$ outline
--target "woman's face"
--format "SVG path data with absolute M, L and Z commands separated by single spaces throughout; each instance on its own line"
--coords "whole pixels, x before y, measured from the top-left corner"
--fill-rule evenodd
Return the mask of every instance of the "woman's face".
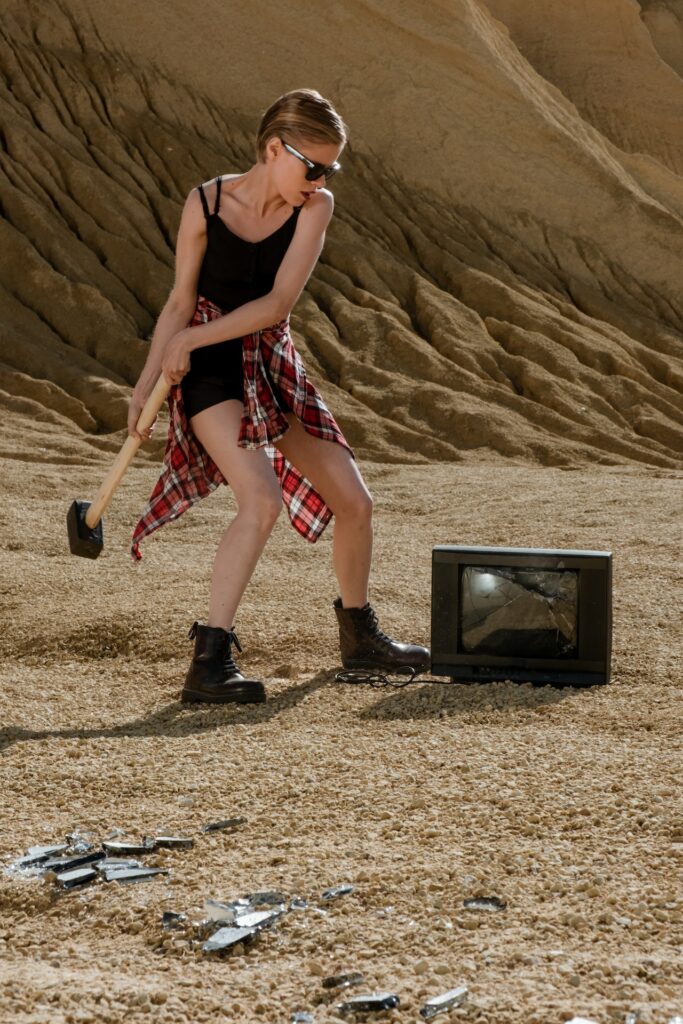
M 306 202 L 309 196 L 318 189 L 327 186 L 326 177 L 322 174 L 314 180 L 307 180 L 306 175 L 309 168 L 299 157 L 287 150 L 279 138 L 271 138 L 267 145 L 267 160 L 271 165 L 271 172 L 279 190 L 286 201 L 296 206 Z M 283 138 L 299 153 L 310 161 L 328 167 L 339 159 L 343 146 L 339 144 L 312 142 L 290 138 L 283 134 Z

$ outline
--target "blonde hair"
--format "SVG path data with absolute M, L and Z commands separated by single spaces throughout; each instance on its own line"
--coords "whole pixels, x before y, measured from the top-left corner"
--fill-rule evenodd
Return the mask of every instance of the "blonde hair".
M 316 90 L 303 88 L 289 91 L 276 99 L 263 114 L 256 138 L 256 155 L 259 162 L 264 161 L 266 144 L 271 137 L 286 134 L 288 141 L 296 142 L 329 143 L 340 145 L 345 145 L 347 141 L 347 126 L 332 104 Z

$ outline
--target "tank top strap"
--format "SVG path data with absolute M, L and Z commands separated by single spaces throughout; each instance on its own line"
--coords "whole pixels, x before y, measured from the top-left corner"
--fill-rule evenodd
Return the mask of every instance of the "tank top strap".
M 216 195 L 214 207 L 214 214 L 218 214 L 220 203 L 220 197 L 222 181 L 222 177 L 217 177 L 216 180 L 217 185 L 216 190 Z
M 209 213 L 209 209 L 205 194 L 201 183 L 197 187 L 201 200 L 203 207 L 206 220 L 208 221 L 210 215 Z

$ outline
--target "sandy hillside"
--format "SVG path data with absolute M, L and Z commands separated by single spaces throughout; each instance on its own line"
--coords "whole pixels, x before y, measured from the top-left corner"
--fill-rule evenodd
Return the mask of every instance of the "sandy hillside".
M 494 1024 L 563 1024 L 574 1015 L 596 1021 L 664 1024 L 683 1011 L 681 731 L 681 518 L 683 467 L 683 4 L 679 0 L 359 2 L 313 9 L 304 3 L 234 5 L 82 0 L 41 3 L 6 0 L 0 36 L 0 413 L 0 574 L 4 614 L 1 651 L 0 1009 L 16 1022 L 287 1021 L 296 1009 L 336 1020 L 323 976 L 360 969 L 366 989 L 396 991 L 402 1003 L 384 1019 L 415 1022 L 425 999 L 462 983 L 470 988 L 466 1004 L 439 1019 Z M 613 681 L 608 687 L 565 690 L 507 683 L 469 686 L 427 675 L 401 691 L 339 684 L 331 526 L 316 545 L 307 545 L 281 516 L 239 610 L 240 666 L 263 677 L 270 699 L 261 707 L 184 707 L 177 701 L 192 647 L 186 633 L 194 618 L 204 622 L 212 557 L 235 503 L 225 487 L 143 543 L 141 564 L 129 560 L 130 535 L 158 474 L 165 443 L 165 413 L 155 439 L 142 447 L 105 516 L 105 550 L 96 562 L 69 555 L 64 517 L 73 498 L 92 498 L 124 439 L 128 400 L 173 277 L 174 240 L 184 196 L 198 181 L 251 166 L 253 132 L 261 112 L 280 92 L 311 85 L 335 101 L 351 130 L 323 254 L 291 317 L 295 343 L 356 453 L 375 500 L 375 550 L 370 595 L 384 629 L 399 639 L 429 643 L 431 548 L 442 543 L 609 549 L 615 560 Z M 149 855 L 171 874 L 132 887 L 111 883 L 57 895 L 51 881 L 21 877 L 6 867 L 31 845 L 56 842 L 77 828 L 99 842 L 115 827 L 134 839 L 161 829 L 194 836 L 195 848 Z M 248 949 L 222 961 L 199 957 L 184 932 L 164 932 L 159 915 L 170 909 L 201 919 L 204 898 L 224 900 L 268 888 L 306 899 Z M 479 894 L 507 901 L 502 912 L 466 911 L 462 900 Z M 205 822 L 237 816 L 247 819 L 234 833 L 202 834 Z M 356 890 L 326 905 L 320 893 L 340 881 Z
M 4 74 L 0 95 L 5 147 L 0 165 L 3 196 L 2 247 L 7 256 L 0 295 L 0 400 L 9 412 L 25 412 L 53 423 L 60 443 L 116 450 L 128 402 L 156 318 L 172 283 L 174 239 L 183 198 L 199 179 L 250 165 L 253 121 L 273 96 L 301 81 L 290 67 L 305 65 L 309 79 L 334 96 L 352 129 L 344 173 L 335 181 L 336 209 L 321 259 L 291 318 L 297 341 L 311 372 L 325 380 L 351 442 L 377 461 L 456 460 L 462 452 L 485 449 L 550 465 L 603 462 L 679 467 L 683 450 L 681 273 L 683 228 L 680 140 L 683 81 L 654 47 L 658 36 L 631 2 L 595 5 L 582 35 L 583 4 L 544 4 L 543 37 L 526 3 L 469 3 L 422 5 L 349 4 L 326 16 L 327 33 L 298 6 L 253 5 L 227 13 L 216 1 L 202 8 L 206 24 L 223 28 L 202 34 L 202 56 L 185 42 L 196 21 L 186 5 L 78 4 L 10 5 L 0 51 Z M 338 51 L 346 53 L 342 78 L 329 72 Z M 159 459 L 162 436 L 142 458 Z M 274 40 L 292 39 L 278 56 Z M 4 454 L 24 451 L 20 437 Z M 254 51 L 264 55 L 252 76 Z

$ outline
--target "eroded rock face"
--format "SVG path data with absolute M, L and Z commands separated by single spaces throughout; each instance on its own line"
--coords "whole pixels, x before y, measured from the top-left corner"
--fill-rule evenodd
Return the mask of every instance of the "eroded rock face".
M 337 199 L 323 254 L 291 316 L 295 341 L 350 441 L 364 457 L 385 461 L 456 460 L 484 452 L 560 466 L 595 461 L 679 466 L 683 455 L 681 259 L 683 232 L 680 125 L 683 83 L 674 71 L 682 47 L 669 35 L 664 59 L 660 58 L 666 4 L 603 3 L 551 3 L 538 7 L 514 0 L 456 1 L 445 18 L 437 6 L 388 5 L 379 25 L 369 16 L 361 34 L 347 12 L 338 11 L 314 50 L 294 35 L 288 44 L 325 88 L 331 37 L 345 52 L 345 72 L 333 96 L 349 125 L 352 145 L 332 186 Z M 47 420 L 57 427 L 54 450 L 63 461 L 118 449 L 123 438 L 130 390 L 142 367 L 151 333 L 172 285 L 175 238 L 185 196 L 202 179 L 251 167 L 255 125 L 248 52 L 239 48 L 226 68 L 217 31 L 201 63 L 183 42 L 195 28 L 182 4 L 159 25 L 118 19 L 103 6 L 72 2 L 46 14 L 10 3 L 1 48 L 0 108 L 4 130 L 0 368 L 0 402 L 15 415 Z M 249 7 L 234 14 L 233 30 L 267 43 L 281 19 L 297 17 L 298 1 L 266 25 Z M 274 74 L 267 66 L 260 77 L 259 104 L 276 96 Z M 157 462 L 165 442 L 163 427 L 140 454 Z M 383 61 L 367 65 L 381 29 Z M 169 45 L 162 65 L 157 28 Z

